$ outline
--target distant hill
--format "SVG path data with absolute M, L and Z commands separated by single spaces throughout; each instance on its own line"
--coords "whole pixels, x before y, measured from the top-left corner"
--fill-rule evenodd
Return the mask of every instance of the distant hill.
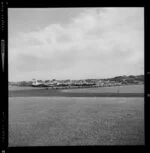
M 112 78 L 96 79 L 85 79 L 86 82 L 96 82 L 100 80 L 103 81 L 112 81 L 119 82 L 123 84 L 137 84 L 142 83 L 143 85 L 144 81 L 144 75 L 130 75 L 128 76 L 124 75 L 122 76 L 117 76 Z M 7 83 L 11 86 L 30 86 L 32 85 L 32 81 L 21 81 L 19 82 L 9 82 Z M 69 80 L 64 80 L 67 81 L 71 81 Z
M 143 82 L 144 84 L 144 75 L 139 75 L 133 76 L 135 75 L 131 75 L 127 76 L 126 75 L 122 76 L 119 76 L 107 79 L 111 81 L 121 82 L 126 83 L 124 82 L 129 83 Z

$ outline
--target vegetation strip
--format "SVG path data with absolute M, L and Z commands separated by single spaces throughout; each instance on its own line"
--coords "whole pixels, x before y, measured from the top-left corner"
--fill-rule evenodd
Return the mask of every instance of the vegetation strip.
M 61 92 L 58 90 L 46 90 L 40 89 L 38 90 L 23 90 L 13 91 L 9 91 L 9 97 L 32 97 L 36 96 L 37 97 L 144 97 L 144 93 L 73 93 L 65 92 Z

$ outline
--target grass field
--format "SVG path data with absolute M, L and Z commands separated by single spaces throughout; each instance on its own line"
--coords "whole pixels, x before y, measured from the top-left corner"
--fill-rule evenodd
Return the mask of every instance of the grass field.
M 56 97 L 9 97 L 9 146 L 40 146 L 75 145 L 144 145 L 144 98 L 104 98 L 96 97 L 98 98 L 90 97 L 86 98 Z
M 144 86 L 142 85 L 125 85 L 127 86 L 122 86 L 106 87 L 92 88 L 88 88 L 80 89 L 82 88 L 78 89 L 71 89 L 61 90 L 64 92 L 79 93 L 117 93 L 119 89 L 119 93 L 144 93 Z
M 28 87 L 14 86 L 9 86 L 9 91 L 13 91 L 24 90 L 30 90 L 34 89 L 35 90 L 36 89 L 40 89 L 40 87 Z
M 142 85 L 131 85 L 133 86 L 127 85 L 129 86 L 115 87 L 108 87 L 92 88 L 68 89 L 62 89 L 64 90 L 56 89 L 51 89 L 47 90 L 44 88 L 23 87 L 17 87 L 19 88 L 9 90 L 9 97 L 43 97 L 47 96 L 48 97 L 52 96 L 59 97 L 144 97 L 144 86 Z M 119 89 L 119 94 L 118 91 L 118 87 Z

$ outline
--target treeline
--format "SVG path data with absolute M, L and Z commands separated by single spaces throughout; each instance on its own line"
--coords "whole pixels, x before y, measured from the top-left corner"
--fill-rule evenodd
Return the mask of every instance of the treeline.
M 9 85 L 14 86 L 31 86 L 32 85 L 32 81 L 21 81 L 19 82 L 9 82 Z
M 135 75 L 137 76 L 132 75 L 128 76 L 124 75 L 125 76 L 117 76 L 112 78 L 100 79 L 85 79 L 86 82 L 91 83 L 95 82 L 96 84 L 96 82 L 101 80 L 102 81 L 110 81 L 119 82 L 123 84 L 135 84 L 144 83 L 144 75 Z M 9 82 L 9 85 L 14 86 L 30 86 L 32 85 L 32 81 L 21 81 L 19 82 Z M 47 81 L 49 81 L 48 79 Z
M 144 84 L 144 75 L 140 75 L 134 76 L 135 75 L 131 75 L 129 76 L 119 76 L 112 78 L 108 79 L 111 81 L 119 82 L 126 83 L 137 83 L 135 82 L 139 83 L 137 82 L 143 82 Z

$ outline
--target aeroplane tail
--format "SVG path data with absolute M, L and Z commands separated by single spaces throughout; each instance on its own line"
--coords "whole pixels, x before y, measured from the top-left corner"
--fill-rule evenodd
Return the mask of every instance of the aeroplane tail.
M 32 85 L 37 85 L 38 84 L 36 79 L 32 79 Z

